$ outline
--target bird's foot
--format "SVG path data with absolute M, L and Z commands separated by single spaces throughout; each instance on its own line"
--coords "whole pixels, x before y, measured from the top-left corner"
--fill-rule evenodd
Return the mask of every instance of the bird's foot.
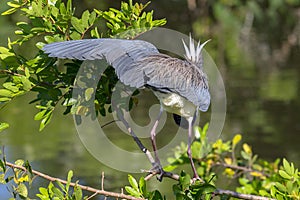
M 150 170 L 150 174 L 154 174 L 158 175 L 157 178 L 160 182 L 161 182 L 163 178 L 166 173 L 163 169 L 160 163 L 159 162 L 155 162 L 157 163 L 154 163 L 152 169 Z

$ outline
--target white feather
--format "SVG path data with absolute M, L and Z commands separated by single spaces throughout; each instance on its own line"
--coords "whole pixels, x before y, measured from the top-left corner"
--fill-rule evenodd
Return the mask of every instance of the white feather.
M 189 46 L 187 46 L 185 42 L 182 40 L 184 46 L 185 52 L 185 58 L 190 61 L 194 63 L 201 68 L 202 62 L 202 50 L 206 43 L 210 41 L 211 40 L 208 40 L 201 44 L 200 41 L 198 42 L 196 46 L 195 45 L 194 41 L 190 34 L 189 41 Z

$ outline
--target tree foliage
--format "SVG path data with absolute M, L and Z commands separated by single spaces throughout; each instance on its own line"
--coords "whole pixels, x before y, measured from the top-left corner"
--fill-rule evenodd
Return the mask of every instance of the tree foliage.
M 11 8 L 1 14 L 8 15 L 18 12 L 28 19 L 17 23 L 18 30 L 14 33 L 19 37 L 12 42 L 8 37 L 8 43 L 7 47 L 0 47 L 0 58 L 1 62 L 0 71 L 0 78 L 6 79 L 5 80 L 0 91 L 0 105 L 5 105 L 15 98 L 28 92 L 35 93 L 37 97 L 29 103 L 35 103 L 39 112 L 35 115 L 34 119 L 40 121 L 40 130 L 43 130 L 46 125 L 50 122 L 55 107 L 60 103 L 66 107 L 64 114 L 80 112 L 80 108 L 76 107 L 76 101 L 71 98 L 74 81 L 81 62 L 77 61 L 71 61 L 67 62 L 62 65 L 57 64 L 55 58 L 50 58 L 40 50 L 45 43 L 49 43 L 68 40 L 73 40 L 87 38 L 98 38 L 103 36 L 110 37 L 119 34 L 118 37 L 130 39 L 134 38 L 138 33 L 143 32 L 157 26 L 161 26 L 167 23 L 165 19 L 157 20 L 153 20 L 153 11 L 147 12 L 143 10 L 148 6 L 130 1 L 128 3 L 122 2 L 120 11 L 112 8 L 108 11 L 103 11 L 95 9 L 92 11 L 85 10 L 80 17 L 73 16 L 75 9 L 72 5 L 72 0 L 68 0 L 67 3 L 57 0 L 35 0 L 31 1 L 15 0 L 7 3 Z M 106 115 L 107 111 L 111 112 L 111 108 L 105 108 L 105 105 L 111 102 L 110 98 L 117 79 L 115 74 L 113 68 L 108 68 L 103 74 L 99 83 L 95 101 L 97 114 Z M 23 54 L 16 51 L 14 46 L 18 46 L 22 49 L 29 48 L 27 41 L 34 41 L 37 52 L 32 58 L 26 58 Z M 96 23 L 101 20 L 106 20 L 107 29 L 101 31 L 100 35 Z M 9 126 L 5 123 L 1 123 L 0 131 Z M 134 28 L 136 31 L 129 31 Z
M 53 42 L 89 38 L 112 37 L 116 36 L 129 39 L 134 38 L 138 32 L 129 30 L 137 29 L 143 32 L 157 26 L 161 26 L 166 23 L 166 19 L 153 20 L 153 11 L 148 12 L 144 10 L 148 4 L 142 4 L 122 1 L 120 10 L 111 7 L 107 12 L 95 9 L 91 11 L 85 10 L 81 16 L 74 16 L 74 8 L 71 0 L 65 2 L 58 0 L 15 0 L 7 2 L 10 8 L 1 15 L 10 15 L 16 12 L 25 16 L 26 20 L 17 23 L 18 28 L 15 32 L 17 39 L 12 41 L 8 38 L 8 43 L 6 47 L 0 47 L 0 78 L 4 81 L 0 90 L 0 106 L 4 106 L 15 98 L 29 92 L 36 94 L 36 98 L 31 101 L 38 110 L 34 118 L 40 121 L 40 130 L 43 130 L 50 121 L 54 110 L 59 103 L 66 107 L 64 114 L 80 112 L 82 108 L 77 107 L 76 101 L 71 98 L 74 81 L 81 62 L 77 61 L 68 61 L 62 64 L 58 64 L 56 58 L 50 58 L 41 51 L 44 44 Z M 225 191 L 218 189 L 218 180 L 224 176 L 231 180 L 237 180 L 236 192 L 278 199 L 300 199 L 300 175 L 298 170 L 292 162 L 276 160 L 272 162 L 260 159 L 254 153 L 250 145 L 240 143 L 242 136 L 237 134 L 232 140 L 226 141 L 219 139 L 213 144 L 209 144 L 206 140 L 207 124 L 202 129 L 198 127 L 196 131 L 198 136 L 192 145 L 192 154 L 196 164 L 198 173 L 205 180 L 205 184 L 198 181 L 192 182 L 189 173 L 181 170 L 182 166 L 190 163 L 186 153 L 187 146 L 183 143 L 174 150 L 174 156 L 169 158 L 169 164 L 164 170 L 175 172 L 181 171 L 179 180 L 173 186 L 173 192 L 177 199 L 210 199 L 217 194 L 223 199 L 229 199 L 231 195 Z M 23 168 L 9 167 L 5 157 L 1 152 L 0 169 L 0 183 L 5 184 L 9 187 L 13 198 L 30 199 L 28 190 L 35 176 L 28 161 L 16 160 L 15 165 Z M 39 187 L 39 193 L 35 196 L 41 199 L 83 199 L 82 188 L 76 186 L 70 189 L 73 172 L 69 171 L 65 185 L 58 181 L 50 181 L 48 187 Z M 105 115 L 112 110 L 104 105 L 110 105 L 112 91 L 117 81 L 113 68 L 108 68 L 104 73 L 98 85 L 95 100 L 97 114 Z M 128 176 L 129 186 L 125 187 L 126 192 L 133 197 L 149 199 L 163 199 L 164 195 L 159 190 L 149 191 L 144 178 L 136 179 L 132 175 Z M 29 41 L 34 43 L 36 48 L 35 55 L 29 58 L 20 53 L 17 47 L 24 49 L 28 47 Z M 107 29 L 99 30 L 96 25 L 101 19 L 106 22 Z M 0 124 L 0 132 L 10 126 L 4 122 Z M 87 96 L 90 91 L 86 91 Z
M 259 199 L 263 197 L 284 200 L 291 200 L 300 199 L 300 174 L 299 169 L 295 167 L 293 163 L 289 162 L 284 158 L 280 164 L 280 159 L 270 162 L 259 158 L 253 152 L 252 148 L 246 143 L 241 144 L 241 135 L 235 135 L 233 139 L 228 141 L 218 140 L 214 143 L 210 145 L 204 142 L 206 132 L 206 128 L 202 129 L 198 128 L 200 137 L 195 140 L 192 145 L 193 153 L 198 173 L 205 181 L 204 183 L 197 181 L 191 181 L 191 175 L 187 172 L 181 171 L 179 179 L 172 187 L 176 199 L 186 199 L 190 200 L 203 199 L 210 199 L 214 196 L 218 195 L 223 199 L 230 199 L 232 194 L 231 191 L 218 189 L 218 180 L 222 179 L 233 180 L 237 181 L 235 189 L 238 198 L 242 198 L 241 194 L 246 195 L 257 195 L 255 196 L 248 196 L 248 198 Z M 23 166 L 23 170 L 16 167 L 12 168 L 7 162 L 3 154 L 0 163 L 0 183 L 6 184 L 14 198 L 29 199 L 29 189 L 35 175 L 28 161 L 18 160 L 14 164 L 18 166 Z M 39 187 L 39 193 L 35 196 L 42 200 L 51 199 L 68 199 L 76 200 L 88 198 L 88 196 L 83 197 L 83 188 L 78 186 L 78 180 L 72 185 L 75 189 L 70 189 L 73 172 L 70 171 L 64 184 L 58 180 L 48 179 L 50 181 L 47 187 Z M 138 180 L 131 175 L 128 175 L 128 179 L 129 185 L 124 187 L 126 191 L 130 196 L 138 198 L 158 200 L 166 198 L 160 190 L 149 190 L 147 186 L 147 181 L 142 177 Z M 179 171 L 184 165 L 189 165 L 189 160 L 186 152 L 187 146 L 183 144 L 174 150 L 174 156 L 169 158 L 170 165 L 164 168 L 165 170 L 175 172 L 178 167 Z M 210 149 L 204 157 L 200 156 L 203 152 L 203 144 Z M 9 169 L 13 169 L 13 174 Z

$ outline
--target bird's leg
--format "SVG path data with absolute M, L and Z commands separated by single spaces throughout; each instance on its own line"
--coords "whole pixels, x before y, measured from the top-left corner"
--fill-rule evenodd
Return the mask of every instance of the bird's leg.
M 203 181 L 202 180 L 199 176 L 196 170 L 195 165 L 193 161 L 191 149 L 192 139 L 193 127 L 192 123 L 193 125 L 193 117 L 190 117 L 186 120 L 188 120 L 189 127 L 188 132 L 188 148 L 187 153 L 191 163 L 191 165 L 194 175 L 193 179 L 199 180 Z
M 134 132 L 131 128 L 128 123 L 124 118 L 121 111 L 118 108 L 114 103 L 112 100 L 112 105 L 116 112 L 118 117 L 123 123 L 130 134 L 142 152 L 145 153 L 145 154 L 152 165 L 156 162 L 155 161 L 152 156 L 150 152 L 142 143 Z
M 158 125 L 160 119 L 163 112 L 163 108 L 161 105 L 159 114 L 155 122 L 150 134 L 151 134 L 151 140 L 153 148 L 155 158 L 155 162 L 153 167 L 155 170 L 159 170 L 160 176 L 157 178 L 161 181 L 164 174 L 165 173 L 164 170 L 163 170 L 158 156 L 156 142 L 156 129 Z

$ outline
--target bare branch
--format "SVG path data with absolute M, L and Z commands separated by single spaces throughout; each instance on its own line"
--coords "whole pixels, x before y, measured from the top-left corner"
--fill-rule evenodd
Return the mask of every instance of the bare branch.
M 119 193 L 106 191 L 97 189 L 87 186 L 71 182 L 70 185 L 70 186 L 74 187 L 76 186 L 82 189 L 83 190 L 106 196 L 114 197 L 122 199 L 133 200 L 145 200 L 142 198 L 138 198 L 123 194 Z M 63 184 L 67 184 L 67 181 L 54 177 L 50 176 L 35 170 L 32 170 L 32 173 L 38 176 L 53 182 L 56 181 L 57 181 Z M 25 167 L 16 165 L 12 163 L 8 162 L 5 162 L 6 166 L 8 166 L 12 168 L 16 168 L 24 171 L 28 171 L 27 170 Z
M 213 165 L 215 166 L 222 166 L 224 167 L 233 169 L 242 171 L 247 172 L 255 172 L 261 174 L 263 176 L 269 177 L 270 175 L 265 173 L 261 171 L 255 170 L 251 168 L 245 167 L 234 165 L 227 164 L 225 163 L 218 162 Z
M 119 199 L 136 200 L 146 200 L 142 198 L 138 198 L 123 194 L 123 189 L 121 189 L 121 193 L 120 193 L 105 191 L 102 184 L 102 188 L 101 190 L 71 182 L 69 186 L 75 187 L 75 186 L 79 187 L 83 190 L 95 193 L 90 196 L 90 198 L 96 196 L 97 194 L 112 197 L 121 198 Z M 249 200 L 276 200 L 274 199 L 260 196 L 247 194 L 238 193 L 233 191 L 220 189 L 216 189 L 213 193 L 213 194 L 218 195 L 228 195 L 232 197 Z M 57 181 L 63 184 L 67 184 L 67 181 L 47 175 L 38 171 L 32 169 L 32 173 L 38 176 L 53 182 Z M 23 171 L 27 171 L 26 167 L 16 165 L 12 163 L 8 162 L 5 162 L 6 166 L 23 170 Z M 179 180 L 179 175 L 168 172 L 167 171 L 164 175 L 164 176 L 175 180 Z M 153 171 L 152 173 L 148 175 L 144 180 L 148 180 L 157 174 Z M 102 183 L 104 182 L 104 175 L 102 172 Z M 191 184 L 193 182 L 192 178 L 191 180 Z
M 276 199 L 265 197 L 254 195 L 247 194 L 243 194 L 228 190 L 217 189 L 214 193 L 216 195 L 229 195 L 229 196 L 241 199 L 252 200 L 276 200 Z
M 101 190 L 105 191 L 104 190 L 104 172 L 102 172 L 101 185 Z

